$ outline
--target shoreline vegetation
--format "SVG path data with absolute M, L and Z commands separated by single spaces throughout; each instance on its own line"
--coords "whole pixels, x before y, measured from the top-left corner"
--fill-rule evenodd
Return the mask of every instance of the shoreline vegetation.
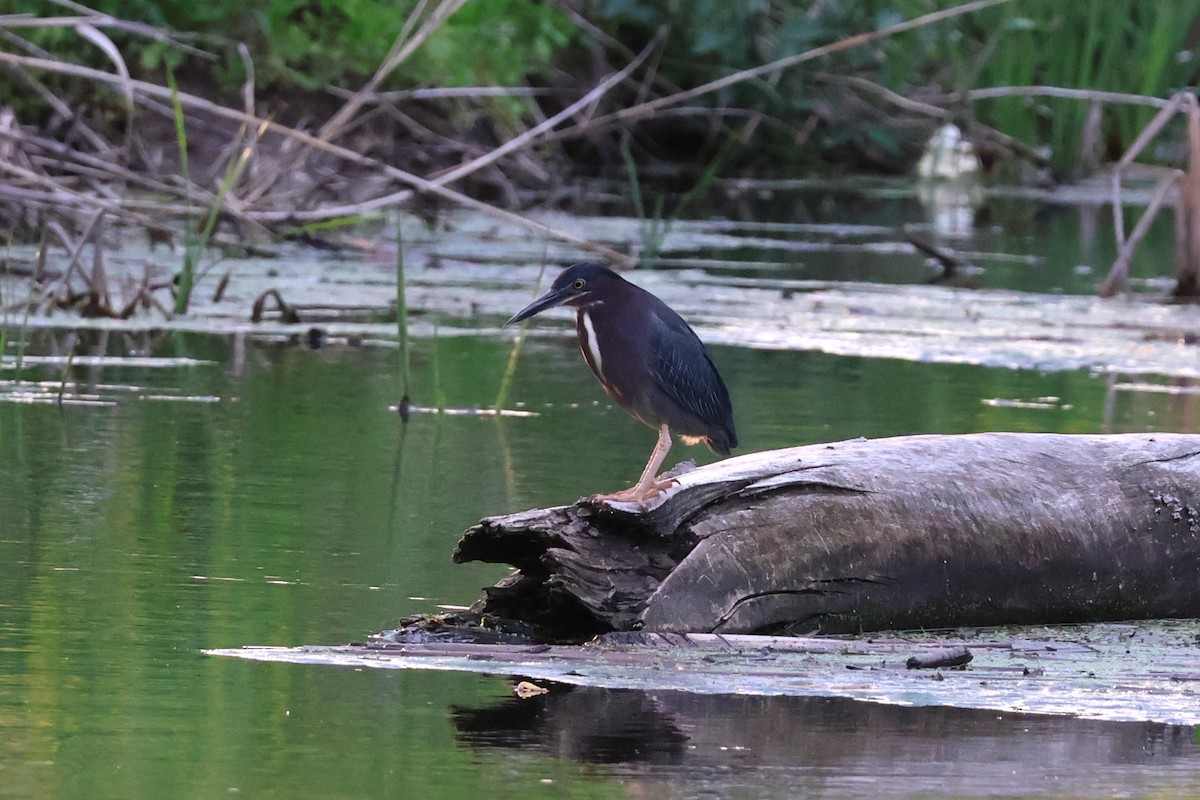
M 536 211 L 601 211 L 580 187 L 589 179 L 626 180 L 642 217 L 642 182 L 704 207 L 714 178 L 911 171 L 933 131 L 953 121 L 980 153 L 988 179 L 1055 183 L 1110 169 L 1118 258 L 1100 293 L 1124 292 L 1137 245 L 1160 208 L 1176 208 L 1176 298 L 1200 296 L 1200 110 L 1192 87 L 1197 83 L 1200 0 L 1093 3 L 903 0 L 897 3 L 696 2 L 685 19 L 668 0 L 521 3 L 504 0 L 415 0 L 405 3 L 262 0 L 241 4 L 41 1 L 0 15 L 0 63 L 9 79 L 0 94 L 0 228 L 8 242 L 40 242 L 42 255 L 28 277 L 47 286 L 39 301 L 97 316 L 127 316 L 142 308 L 183 315 L 201 251 L 217 242 L 245 245 L 275 237 L 314 237 L 403 208 L 436 219 L 440 207 L 463 206 L 626 267 L 636 258 L 538 221 Z M 146 279 L 130 304 L 114 308 L 105 288 L 100 254 L 89 271 L 80 262 L 86 246 L 99 242 L 106 225 L 143 229 L 151 242 L 182 240 L 185 254 L 173 281 Z M 1165 168 L 1145 213 L 1126 234 L 1120 180 L 1137 158 Z M 43 272 L 47 247 L 63 254 L 51 280 Z M 74 273 L 84 290 L 65 290 Z

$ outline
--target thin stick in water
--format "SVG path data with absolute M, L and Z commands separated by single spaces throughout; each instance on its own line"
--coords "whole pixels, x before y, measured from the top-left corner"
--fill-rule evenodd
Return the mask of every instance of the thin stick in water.
M 411 405 L 410 390 L 410 359 L 408 329 L 408 312 L 407 308 L 402 221 L 398 219 L 396 237 L 396 293 L 397 331 L 399 346 L 402 397 L 398 408 L 402 421 L 407 422 Z

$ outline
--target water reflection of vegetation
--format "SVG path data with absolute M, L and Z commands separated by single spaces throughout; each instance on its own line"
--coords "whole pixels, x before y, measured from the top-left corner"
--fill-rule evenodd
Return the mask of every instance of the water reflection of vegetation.
M 201 257 L 209 251 L 209 245 L 227 197 L 239 180 L 251 156 L 252 146 L 248 144 L 237 148 L 237 155 L 229 160 L 219 186 L 202 221 L 198 223 L 195 219 L 189 219 L 185 225 L 183 262 L 177 276 L 174 310 L 174 314 L 187 314 L 195 282 L 202 276 L 196 273 Z M 173 72 L 168 71 L 167 76 L 171 94 L 171 108 L 180 160 L 182 181 L 187 188 L 189 205 L 191 202 L 191 183 L 187 180 L 189 175 L 188 145 L 185 116 Z M 241 133 L 246 133 L 244 124 Z
M 481 759 L 455 747 L 446 705 L 486 704 L 506 689 L 501 683 L 460 676 L 376 674 L 204 660 L 197 649 L 255 643 L 341 642 L 442 603 L 465 604 L 504 573 L 498 567 L 449 563 L 457 533 L 484 515 L 561 502 L 630 483 L 646 453 L 648 430 L 609 406 L 568 339 L 531 342 L 512 379 L 511 404 L 537 408 L 541 416 L 523 419 L 419 415 L 405 427 L 386 408 L 396 398 L 396 357 L 387 349 L 337 348 L 314 350 L 250 341 L 239 367 L 233 339 L 162 334 L 134 339 L 114 335 L 103 346 L 116 353 L 131 348 L 209 363 L 156 371 L 110 366 L 77 376 L 97 383 L 139 385 L 147 392 L 218 396 L 222 402 L 202 405 L 123 398 L 113 407 L 60 409 L 0 403 L 0 625 L 6 649 L 0 666 L 0 717 L 6 724 L 7 786 L 39 784 L 35 795 L 90 796 L 98 779 L 115 793 L 202 794 L 237 786 L 245 793 L 378 790 L 379 776 L 422 796 L 465 796 L 487 785 L 497 762 L 514 771 L 511 797 L 549 773 L 568 784 L 580 778 L 570 763 Z M 1120 392 L 1106 412 L 1107 381 L 1084 373 L 1036 373 L 714 347 L 712 353 L 731 389 L 746 451 L 855 436 L 993 429 L 1086 431 L 1170 428 L 1195 417 L 1195 398 Z M 488 406 L 506 371 L 507 341 L 456 336 L 437 342 L 443 392 L 451 406 Z M 433 342 L 413 341 L 413 395 L 432 393 Z M 1051 395 L 1061 399 L 1046 409 L 984 405 L 988 397 L 1034 400 Z M 63 347 L 37 331 L 29 344 L 38 354 Z M 57 368 L 30 367 L 29 379 L 57 377 Z M 55 761 L 50 789 L 36 761 Z M 81 352 L 100 346 L 89 334 Z

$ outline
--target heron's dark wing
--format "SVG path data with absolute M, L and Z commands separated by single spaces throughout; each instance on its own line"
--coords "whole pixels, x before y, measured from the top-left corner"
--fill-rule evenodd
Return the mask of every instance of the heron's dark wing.
M 678 406 L 704 423 L 710 430 L 704 433 L 720 453 L 736 445 L 731 405 L 727 389 L 700 339 L 681 317 L 668 309 L 669 315 L 658 313 L 659 325 L 655 325 L 653 371 L 660 389 Z

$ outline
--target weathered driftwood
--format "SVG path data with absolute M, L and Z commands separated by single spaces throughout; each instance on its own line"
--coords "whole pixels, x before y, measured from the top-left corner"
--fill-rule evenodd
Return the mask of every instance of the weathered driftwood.
M 408 632 L 395 632 L 367 643 L 342 646 L 256 647 L 205 651 L 210 654 L 254 660 L 359 668 L 445 670 L 520 677 L 561 695 L 558 685 L 633 690 L 658 698 L 677 694 L 841 697 L 907 706 L 948 706 L 1064 715 L 1111 720 L 1139 720 L 1188 725 L 1200 724 L 1198 641 L 1200 622 L 1189 620 L 993 629 L 960 629 L 945 635 L 918 633 L 819 638 L 630 632 L 610 633 L 584 645 L 485 644 L 438 641 L 396 641 Z M 847 716 L 838 714 L 836 728 L 847 729 Z M 600 719 L 599 715 L 582 713 L 572 719 Z M 693 703 L 680 695 L 671 705 Z
M 991 433 L 849 441 L 752 454 L 691 471 L 651 509 L 568 506 L 485 519 L 463 536 L 453 558 L 513 564 L 519 570 L 488 590 L 475 611 L 541 626 L 550 637 L 577 638 L 608 630 L 717 632 L 844 631 L 1200 616 L 1200 435 L 1168 434 L 1084 435 Z

